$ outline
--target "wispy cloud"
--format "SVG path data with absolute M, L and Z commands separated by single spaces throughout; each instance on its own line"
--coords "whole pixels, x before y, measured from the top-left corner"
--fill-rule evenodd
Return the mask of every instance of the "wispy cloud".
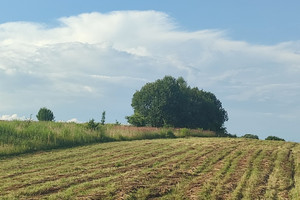
M 225 104 L 230 106 L 226 108 L 229 113 L 235 109 L 235 102 L 247 102 L 251 110 L 263 102 L 274 106 L 263 112 L 267 113 L 279 107 L 286 107 L 286 101 L 291 107 L 298 105 L 300 94 L 299 86 L 300 64 L 300 41 L 290 41 L 274 45 L 257 45 L 231 39 L 224 30 L 201 30 L 192 32 L 181 30 L 174 20 L 164 13 L 153 11 L 120 11 L 108 13 L 89 13 L 58 19 L 59 25 L 55 27 L 49 27 L 45 24 L 40 24 L 28 22 L 10 22 L 0 25 L 0 93 L 1 97 L 0 114 L 21 112 L 25 115 L 33 112 L 43 106 L 49 106 L 57 109 L 58 118 L 69 119 L 75 117 L 84 120 L 91 118 L 90 113 L 95 107 L 110 107 L 113 120 L 122 118 L 131 113 L 130 102 L 133 92 L 149 81 L 153 81 L 166 75 L 183 76 L 190 85 L 214 92 Z M 242 111 L 247 112 L 247 107 Z

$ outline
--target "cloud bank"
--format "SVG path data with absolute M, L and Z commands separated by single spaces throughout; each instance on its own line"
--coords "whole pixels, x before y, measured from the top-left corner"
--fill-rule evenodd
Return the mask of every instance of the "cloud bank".
M 125 122 L 124 116 L 132 114 L 130 104 L 133 93 L 142 87 L 146 82 L 153 81 L 166 75 L 181 76 L 187 80 L 188 84 L 215 93 L 229 114 L 230 120 L 227 125 L 230 132 L 240 134 L 251 131 L 264 137 L 268 134 L 281 134 L 285 130 L 291 134 L 286 137 L 295 140 L 298 129 L 296 119 L 300 118 L 300 108 L 298 104 L 300 97 L 300 41 L 289 41 L 271 46 L 253 44 L 232 39 L 222 30 L 201 30 L 192 32 L 182 30 L 176 22 L 165 13 L 153 11 L 122 11 L 107 13 L 86 13 L 76 16 L 59 18 L 56 27 L 29 22 L 11 22 L 0 24 L 0 94 L 1 98 L 0 115 L 15 113 L 27 116 L 37 113 L 38 109 L 45 106 L 53 110 L 57 120 L 66 120 L 75 118 L 81 121 L 86 121 L 92 118 L 100 118 L 103 110 L 107 110 L 107 120 Z

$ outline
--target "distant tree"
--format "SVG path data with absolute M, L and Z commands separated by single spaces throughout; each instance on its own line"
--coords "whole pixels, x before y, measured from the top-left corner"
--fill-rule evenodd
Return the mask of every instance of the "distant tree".
M 105 118 L 106 112 L 104 111 L 102 112 L 101 125 L 104 125 L 105 123 Z
M 45 107 L 42 108 L 41 107 L 37 115 L 36 116 L 39 121 L 54 121 L 54 117 L 53 112 L 49 109 L 48 109 Z
M 141 88 L 140 90 L 135 92 L 132 99 L 132 106 L 134 110 L 134 115 L 126 117 L 129 123 L 138 126 L 143 126 L 164 127 L 162 126 L 173 127 L 201 128 L 219 132 L 225 132 L 224 122 L 228 120 L 227 112 L 223 109 L 221 103 L 214 94 L 195 88 L 190 88 L 182 77 L 176 79 L 170 76 L 166 76 L 162 79 L 159 79 L 152 83 L 148 83 Z
M 285 141 L 285 140 L 276 136 L 269 136 L 264 140 L 272 140 L 281 141 Z
M 250 134 L 246 134 L 243 136 L 241 137 L 244 138 L 255 139 L 259 139 L 260 138 L 256 135 Z

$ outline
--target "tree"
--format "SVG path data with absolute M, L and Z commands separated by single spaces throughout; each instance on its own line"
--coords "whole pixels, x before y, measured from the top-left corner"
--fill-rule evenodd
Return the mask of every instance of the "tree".
M 180 93 L 179 86 L 174 78 L 170 77 L 166 77 L 162 80 L 158 80 L 154 83 L 149 83 L 144 86 L 141 90 L 136 92 L 133 96 L 132 103 L 135 113 L 134 116 L 141 116 L 145 118 L 146 125 L 157 127 L 161 127 L 168 124 L 176 124 L 176 115 L 177 109 L 180 103 L 179 101 Z M 129 122 L 133 120 L 129 118 Z
M 101 125 L 104 125 L 105 123 L 105 116 L 106 112 L 104 111 L 102 112 Z
M 36 116 L 39 121 L 54 121 L 54 117 L 53 112 L 49 109 L 48 109 L 45 107 L 42 108 L 41 107 L 37 115 Z
M 166 76 L 162 79 L 159 79 L 152 83 L 148 83 L 141 88 L 140 90 L 135 92 L 132 99 L 132 106 L 134 110 L 134 115 L 126 117 L 129 123 L 138 126 L 151 126 L 158 127 L 167 126 L 193 128 L 202 128 L 220 132 L 226 131 L 224 127 L 224 122 L 228 120 L 227 112 L 223 109 L 220 101 L 212 93 L 189 87 L 182 77 L 176 79 L 170 76 Z

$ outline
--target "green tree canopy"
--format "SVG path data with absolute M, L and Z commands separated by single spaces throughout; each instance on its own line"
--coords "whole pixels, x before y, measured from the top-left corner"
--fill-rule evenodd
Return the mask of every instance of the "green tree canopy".
M 36 116 L 39 121 L 54 121 L 54 117 L 53 112 L 49 109 L 48 109 L 45 107 L 42 108 L 41 107 L 37 115 Z
M 281 141 L 285 141 L 285 140 L 276 136 L 268 136 L 268 137 L 264 139 L 266 140 L 272 140 Z
M 259 139 L 259 137 L 257 135 L 251 134 L 246 134 L 241 137 L 243 138 L 255 139 Z
M 148 83 L 141 88 L 140 90 L 135 92 L 132 99 L 132 106 L 134 110 L 134 115 L 126 117 L 129 123 L 138 126 L 150 126 L 159 127 L 166 126 L 207 129 L 219 132 L 221 131 L 225 132 L 224 122 L 228 120 L 227 112 L 223 109 L 221 103 L 214 94 L 195 88 L 190 88 L 182 77 L 176 79 L 170 76 L 166 76 L 162 79 L 160 79 L 152 83 Z

